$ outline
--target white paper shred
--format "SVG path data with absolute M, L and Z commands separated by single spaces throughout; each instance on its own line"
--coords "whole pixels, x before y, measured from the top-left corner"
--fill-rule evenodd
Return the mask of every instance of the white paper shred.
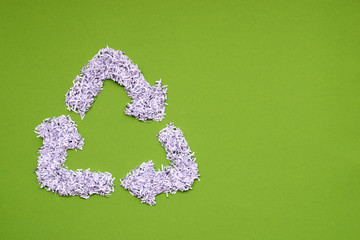
M 197 163 L 195 161 L 194 155 L 189 147 L 181 130 L 170 123 L 158 133 L 158 138 L 167 153 L 167 159 L 172 163 L 168 166 L 164 167 L 156 172 L 152 161 L 145 162 L 135 169 L 129 172 L 123 180 L 120 180 L 121 186 L 128 190 L 130 194 L 139 198 L 140 198 L 142 203 L 146 203 L 151 206 L 156 204 L 155 200 L 155 196 L 162 193 L 169 193 L 174 194 L 178 191 L 186 191 L 190 189 L 195 180 L 200 180 L 198 172 L 199 172 Z
M 78 195 L 83 198 L 87 199 L 93 194 L 98 194 L 103 196 L 110 195 L 114 191 L 114 187 L 112 175 L 107 172 L 103 173 L 99 172 L 90 172 L 89 169 L 85 170 L 79 169 L 76 171 L 68 170 L 64 164 L 66 160 L 67 150 L 72 149 L 81 149 L 84 144 L 84 140 L 78 132 L 75 122 L 68 116 L 63 115 L 57 118 L 49 118 L 44 120 L 40 125 L 36 127 L 35 132 L 38 136 L 43 138 L 43 146 L 39 149 L 38 165 L 34 172 L 36 172 L 38 181 L 41 187 L 58 194 L 61 196 L 73 196 Z
M 67 92 L 65 102 L 69 110 L 73 111 L 80 114 L 82 119 L 92 105 L 96 97 L 102 90 L 103 82 L 107 79 L 111 79 L 124 87 L 126 92 L 132 100 L 131 104 L 127 104 L 125 112 L 127 115 L 132 116 L 142 121 L 150 120 L 161 121 L 165 115 L 165 105 L 167 86 L 163 86 L 161 80 L 157 81 L 155 85 L 151 86 L 145 79 L 137 65 L 133 64 L 131 60 L 121 51 L 107 47 L 100 50 L 88 63 L 81 71 L 80 75 L 76 76 L 73 82 L 73 87 Z

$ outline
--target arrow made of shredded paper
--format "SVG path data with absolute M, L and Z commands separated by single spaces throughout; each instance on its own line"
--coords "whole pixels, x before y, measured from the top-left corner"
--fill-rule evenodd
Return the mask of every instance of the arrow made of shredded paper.
M 41 187 L 60 195 L 61 196 L 71 196 L 80 195 L 80 197 L 87 199 L 93 194 L 106 195 L 110 195 L 114 190 L 113 178 L 111 174 L 107 172 L 103 173 L 99 172 L 90 172 L 89 169 L 85 170 L 79 169 L 77 171 L 69 170 L 65 164 L 67 154 L 67 150 L 74 149 L 81 149 L 84 144 L 84 140 L 78 132 L 75 122 L 68 116 L 61 115 L 63 116 L 45 119 L 41 124 L 36 127 L 35 132 L 38 136 L 43 138 L 43 146 L 39 149 L 38 165 L 34 172 L 37 174 L 37 179 Z
M 132 102 L 126 106 L 125 113 L 142 121 L 150 120 L 161 121 L 165 115 L 166 96 L 167 86 L 163 86 L 161 80 L 157 81 L 155 85 L 151 86 L 145 79 L 137 65 L 136 65 L 121 51 L 107 47 L 100 50 L 88 63 L 81 71 L 80 75 L 77 75 L 73 81 L 73 86 L 66 94 L 65 102 L 69 110 L 73 111 L 80 114 L 82 119 L 95 101 L 95 97 L 102 91 L 103 82 L 108 79 L 111 79 L 124 87 Z
M 151 206 L 156 204 L 155 200 L 155 196 L 164 192 L 168 197 L 168 193 L 174 194 L 178 191 L 186 191 L 191 189 L 191 187 L 195 180 L 199 180 L 199 172 L 197 163 L 195 161 L 194 154 L 191 150 L 181 130 L 170 123 L 158 133 L 158 138 L 167 153 L 167 158 L 171 164 L 157 171 L 156 172 L 152 161 L 144 162 L 138 167 L 127 174 L 126 178 L 120 181 L 122 186 L 130 192 L 134 196 L 140 198 L 142 203 L 146 203 Z

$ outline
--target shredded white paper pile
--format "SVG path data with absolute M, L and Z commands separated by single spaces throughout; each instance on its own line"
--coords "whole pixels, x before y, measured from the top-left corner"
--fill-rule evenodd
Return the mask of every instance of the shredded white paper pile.
M 145 79 L 137 65 L 133 64 L 131 60 L 121 51 L 107 47 L 100 50 L 88 63 L 81 71 L 80 75 L 76 76 L 73 82 L 73 87 L 67 92 L 65 102 L 68 107 L 68 109 L 80 114 L 82 119 L 92 105 L 96 97 L 102 90 L 103 82 L 107 79 L 111 79 L 124 87 L 129 96 L 132 100 L 131 104 L 127 104 L 125 112 L 127 115 L 132 116 L 142 121 L 150 120 L 161 121 L 165 115 L 165 105 L 167 86 L 162 85 L 161 80 L 157 81 L 155 85 L 151 86 Z
M 155 200 L 155 196 L 164 192 L 168 197 L 168 193 L 174 194 L 178 191 L 185 191 L 189 190 L 196 179 L 199 180 L 198 167 L 197 163 L 195 161 L 194 155 L 189 147 L 181 130 L 177 128 L 172 123 L 167 125 L 167 127 L 161 130 L 158 135 L 158 139 L 167 152 L 167 159 L 172 163 L 168 166 L 164 167 L 156 172 L 152 161 L 145 162 L 135 169 L 129 172 L 124 180 L 120 180 L 122 186 L 130 192 L 134 196 L 140 198 L 142 203 L 146 203 L 151 206 L 156 204 Z
M 40 125 L 36 127 L 35 132 L 38 136 L 43 138 L 43 146 L 39 149 L 38 165 L 35 171 L 37 175 L 37 179 L 41 187 L 58 194 L 61 196 L 73 196 L 78 195 L 83 198 L 87 199 L 93 194 L 106 195 L 110 195 L 111 192 L 114 192 L 114 187 L 112 175 L 107 172 L 103 173 L 99 172 L 90 172 L 89 169 L 85 170 L 79 169 L 76 171 L 68 170 L 64 164 L 66 160 L 67 150 L 72 149 L 81 149 L 84 144 L 84 140 L 78 132 L 75 122 L 68 116 L 63 115 L 57 118 L 49 118 L 44 120 Z
M 80 75 L 76 76 L 73 82 L 73 87 L 67 92 L 65 102 L 69 109 L 80 114 L 82 119 L 95 101 L 95 97 L 102 91 L 103 81 L 111 79 L 124 87 L 132 101 L 126 108 L 125 113 L 142 121 L 152 120 L 161 121 L 165 115 L 165 106 L 167 86 L 163 86 L 160 79 L 153 87 L 146 81 L 137 65 L 133 64 L 129 58 L 123 52 L 107 47 L 98 52 L 81 71 Z M 73 196 L 78 195 L 83 198 L 87 199 L 93 194 L 107 196 L 114 192 L 114 179 L 110 173 L 95 172 L 79 169 L 77 171 L 69 170 L 65 164 L 68 149 L 81 149 L 84 144 L 84 140 L 78 132 L 75 122 L 68 116 L 63 116 L 45 119 L 35 130 L 39 137 L 43 137 L 43 146 L 39 149 L 38 165 L 35 170 L 39 184 L 46 189 L 62 196 Z M 194 154 L 189 147 L 181 130 L 171 123 L 159 132 L 158 138 L 167 153 L 167 158 L 171 164 L 156 171 L 151 160 L 130 171 L 124 179 L 120 180 L 121 186 L 128 190 L 132 195 L 140 198 L 142 203 L 146 203 L 151 206 L 156 204 L 155 196 L 162 193 L 169 193 L 174 194 L 178 191 L 186 191 L 190 189 L 195 180 L 200 180 L 198 166 L 195 161 Z

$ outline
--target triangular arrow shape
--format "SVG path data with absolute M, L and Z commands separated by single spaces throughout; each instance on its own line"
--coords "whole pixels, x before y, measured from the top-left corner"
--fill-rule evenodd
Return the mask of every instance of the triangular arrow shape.
M 106 79 L 111 79 L 123 86 L 131 99 L 132 103 L 127 105 L 125 113 L 142 121 L 150 120 L 161 121 L 165 114 L 166 86 L 162 86 L 161 80 L 154 86 L 150 85 L 144 78 L 140 71 L 123 52 L 106 47 L 100 50 L 75 79 L 73 87 L 67 92 L 65 102 L 69 109 L 80 114 L 82 120 L 102 89 L 103 83 Z M 63 116 L 45 119 L 35 130 L 39 137 L 43 137 L 43 146 L 39 149 L 38 166 L 34 172 L 38 175 L 37 179 L 41 187 L 63 196 L 69 196 L 79 195 L 87 200 L 92 194 L 109 195 L 114 191 L 114 179 L 110 173 L 92 172 L 80 169 L 76 171 L 68 170 L 65 164 L 68 149 L 81 149 L 84 144 L 84 140 L 78 132 L 75 122 L 68 116 Z M 120 181 L 122 186 L 132 194 L 151 206 L 156 204 L 155 196 L 162 193 L 170 193 L 174 194 L 178 191 L 188 191 L 195 180 L 200 180 L 198 166 L 181 130 L 171 123 L 159 132 L 158 138 L 167 153 L 167 158 L 171 164 L 156 171 L 151 160 L 130 171 L 124 179 Z

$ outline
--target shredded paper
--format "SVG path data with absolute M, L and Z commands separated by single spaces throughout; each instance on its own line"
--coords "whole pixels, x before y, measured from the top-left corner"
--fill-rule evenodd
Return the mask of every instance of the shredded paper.
M 161 130 L 158 135 L 158 139 L 167 152 L 167 159 L 171 162 L 170 166 L 162 167 L 162 170 L 155 171 L 154 165 L 152 161 L 144 162 L 137 168 L 128 173 L 125 179 L 121 180 L 121 185 L 126 189 L 134 196 L 140 198 L 142 203 L 146 203 L 150 205 L 156 204 L 155 200 L 155 196 L 162 193 L 169 193 L 174 194 L 178 191 L 185 191 L 189 190 L 196 179 L 200 180 L 198 172 L 198 166 L 195 160 L 194 155 L 189 147 L 181 130 L 172 124 L 168 124 L 167 127 Z
M 76 76 L 73 82 L 73 87 L 67 92 L 65 102 L 69 110 L 79 113 L 82 119 L 95 101 L 95 97 L 102 91 L 103 81 L 110 78 L 124 87 L 132 101 L 126 108 L 125 113 L 142 121 L 152 120 L 161 121 L 165 115 L 165 106 L 167 86 L 163 86 L 160 79 L 153 87 L 146 81 L 138 68 L 123 52 L 107 47 L 98 52 L 81 71 L 80 75 Z M 69 169 L 65 164 L 68 149 L 82 150 L 85 141 L 78 132 L 76 123 L 68 116 L 62 116 L 45 119 L 35 130 L 39 137 L 43 138 L 43 145 L 39 151 L 38 164 L 35 172 L 40 186 L 61 196 L 79 196 L 85 199 L 89 198 L 92 194 L 107 196 L 114 192 L 114 179 L 109 172 L 91 172 L 90 169 L 85 170 L 79 169 L 75 171 Z M 195 180 L 200 180 L 198 166 L 195 161 L 194 154 L 189 147 L 181 130 L 171 123 L 159 132 L 157 136 L 161 144 L 165 149 L 170 164 L 156 171 L 152 161 L 145 162 L 135 169 L 130 171 L 124 179 L 120 180 L 121 186 L 145 203 L 151 206 L 156 204 L 155 196 L 164 192 L 168 197 L 168 193 L 174 194 L 178 191 L 186 191 L 190 189 Z
M 68 170 L 65 164 L 68 149 L 81 149 L 84 144 L 84 140 L 78 132 L 75 122 L 68 116 L 63 115 L 57 118 L 49 118 L 44 120 L 35 130 L 39 137 L 43 137 L 43 146 L 39 149 L 38 165 L 35 171 L 37 175 L 37 179 L 41 187 L 58 194 L 61 196 L 73 196 L 78 195 L 81 197 L 86 199 L 93 194 L 106 195 L 110 195 L 111 192 L 114 192 L 114 179 L 111 174 L 107 172 L 103 173 L 99 172 L 90 172 L 89 169 L 85 170 L 79 169 L 76 171 Z
M 81 71 L 80 75 L 76 76 L 73 82 L 73 87 L 67 92 L 65 102 L 69 110 L 73 111 L 80 114 L 82 118 L 92 105 L 96 97 L 102 90 L 103 82 L 107 79 L 111 79 L 124 87 L 129 96 L 132 100 L 131 104 L 127 104 L 125 112 L 127 115 L 132 116 L 142 121 L 150 120 L 161 121 L 165 115 L 165 105 L 167 86 L 163 86 L 161 80 L 157 81 L 155 85 L 151 86 L 145 79 L 137 65 L 133 64 L 131 60 L 121 51 L 107 47 L 100 50 L 88 63 Z

